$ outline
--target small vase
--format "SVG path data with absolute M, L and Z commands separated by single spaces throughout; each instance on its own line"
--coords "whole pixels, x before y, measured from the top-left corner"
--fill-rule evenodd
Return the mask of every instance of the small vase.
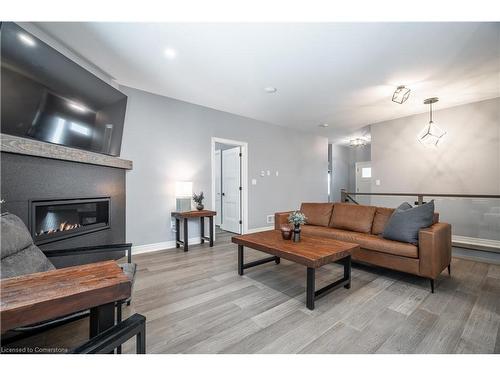
M 196 207 L 198 211 L 199 209 L 200 211 L 204 209 L 204 205 L 202 203 L 198 203 Z
M 300 224 L 295 224 L 293 232 L 293 242 L 299 242 L 300 240 L 300 232 L 301 234 Z
M 282 225 L 280 228 L 283 240 L 290 240 L 292 236 L 293 232 L 289 225 Z

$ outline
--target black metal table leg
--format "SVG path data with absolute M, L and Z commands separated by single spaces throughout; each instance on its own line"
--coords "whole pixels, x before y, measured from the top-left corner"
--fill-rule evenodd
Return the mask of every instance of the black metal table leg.
M 145 354 L 146 352 L 146 335 L 145 322 L 141 327 L 137 335 L 136 342 L 136 353 L 139 354 Z
M 346 257 L 344 261 L 344 279 L 349 281 L 344 285 L 344 288 L 349 289 L 350 289 L 351 285 L 351 257 L 350 255 Z
M 243 259 L 244 256 L 243 251 L 244 248 L 243 245 L 238 245 L 238 273 L 241 277 L 244 274 Z
M 188 222 L 187 218 L 184 218 L 183 221 L 183 234 L 184 242 L 183 247 L 184 245 L 184 251 L 187 252 L 188 250 Z
M 115 324 L 115 302 L 110 303 L 94 307 L 90 309 L 89 337 L 91 338 L 111 327 Z
M 201 218 L 200 216 L 200 230 L 201 244 L 204 244 L 205 240 L 205 234 L 204 236 L 205 228 L 205 223 L 204 219 L 206 219 L 202 216 Z
M 214 241 L 214 229 L 213 220 L 213 216 L 210 216 L 209 219 L 209 224 L 210 228 L 209 229 L 210 237 L 209 244 L 210 242 L 210 247 L 213 247 Z
M 176 248 L 179 248 L 180 246 L 180 242 L 179 244 L 180 238 L 180 220 L 176 218 L 175 221 L 176 239 Z
M 308 267 L 307 270 L 306 294 L 306 307 L 311 310 L 314 310 L 315 290 L 315 269 L 313 268 Z

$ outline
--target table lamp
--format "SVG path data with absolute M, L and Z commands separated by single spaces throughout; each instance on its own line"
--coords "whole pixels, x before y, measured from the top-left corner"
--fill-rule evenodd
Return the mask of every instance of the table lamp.
M 176 181 L 176 189 L 175 193 L 176 197 L 176 212 L 191 211 L 192 187 L 192 182 L 186 181 Z

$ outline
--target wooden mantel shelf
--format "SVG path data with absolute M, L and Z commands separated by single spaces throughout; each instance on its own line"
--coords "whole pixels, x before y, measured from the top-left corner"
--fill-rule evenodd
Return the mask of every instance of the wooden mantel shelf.
M 1 152 L 13 153 L 32 156 L 70 161 L 89 164 L 99 165 L 123 169 L 131 170 L 133 166 L 132 161 L 106 155 L 68 147 L 15 136 L 5 134 L 1 133 Z

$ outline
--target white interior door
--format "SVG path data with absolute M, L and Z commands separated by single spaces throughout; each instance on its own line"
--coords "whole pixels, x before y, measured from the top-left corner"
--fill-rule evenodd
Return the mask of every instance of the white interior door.
M 215 211 L 218 213 L 215 217 L 215 225 L 220 226 L 222 222 L 222 214 L 223 216 L 222 207 L 222 176 L 221 169 L 222 167 L 221 150 L 216 150 L 215 153 Z
M 223 217 L 221 227 L 224 230 L 240 234 L 241 230 L 241 164 L 240 147 L 236 147 L 222 151 L 222 205 Z
M 371 162 L 358 162 L 355 164 L 356 172 L 356 193 L 371 193 Z M 359 204 L 370 205 L 371 200 L 371 196 L 360 196 L 358 195 L 354 197 Z

